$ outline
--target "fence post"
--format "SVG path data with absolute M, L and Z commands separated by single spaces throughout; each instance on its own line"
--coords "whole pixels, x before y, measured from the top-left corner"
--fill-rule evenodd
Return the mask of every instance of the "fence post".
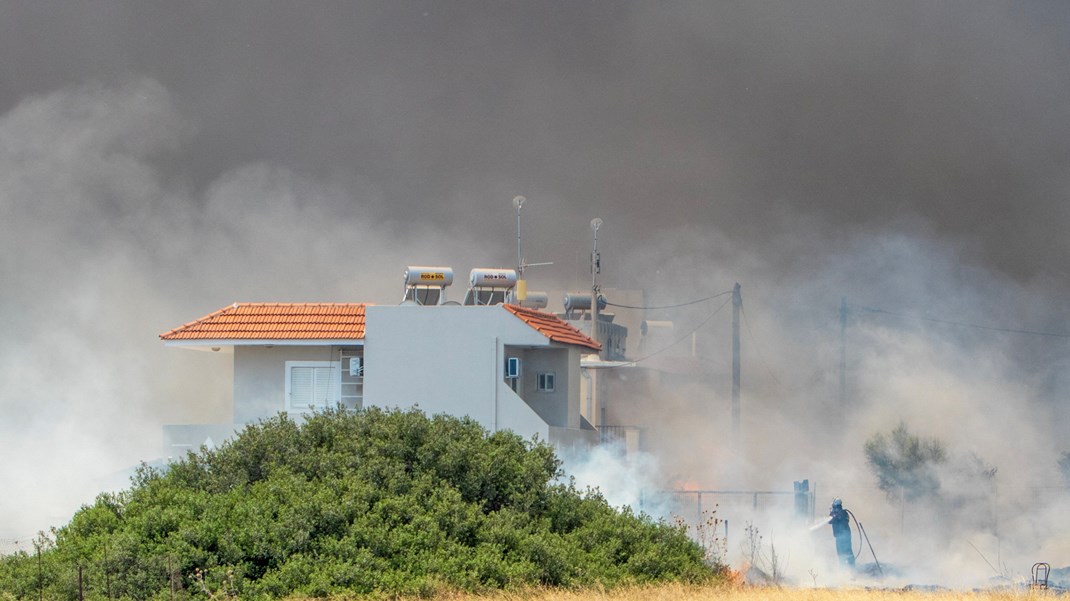
M 41 554 L 41 546 L 43 545 L 43 541 L 39 540 L 35 540 L 35 549 L 37 554 L 39 590 L 39 600 L 44 601 L 43 592 L 44 584 L 42 559 Z
M 809 486 L 809 479 L 794 482 L 794 505 L 796 518 L 801 521 L 806 521 L 810 503 Z

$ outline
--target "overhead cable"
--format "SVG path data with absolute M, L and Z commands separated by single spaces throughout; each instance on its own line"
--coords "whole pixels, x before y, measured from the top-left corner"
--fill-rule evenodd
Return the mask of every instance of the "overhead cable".
M 745 307 L 741 300 L 740 310 L 748 335 L 764 365 L 771 378 L 779 385 L 783 385 L 773 372 L 765 359 L 760 346 L 759 346 L 751 328 L 745 312 Z
M 965 327 L 989 331 L 1038 336 L 1058 338 L 1070 338 L 1070 334 L 1038 331 L 983 325 L 907 314 L 899 313 L 878 308 L 851 305 L 851 307 L 862 311 L 887 315 L 908 319 L 912 319 L 961 327 Z
M 689 338 L 725 307 L 729 303 L 731 299 L 727 299 L 691 330 L 681 337 L 664 347 L 643 357 L 628 361 L 623 362 L 617 365 L 602 367 L 595 367 L 592 369 L 614 369 L 619 367 L 632 366 L 651 358 L 673 347 Z
M 699 299 L 678 304 L 661 306 L 632 306 L 612 303 L 607 300 L 605 303 L 607 306 L 611 306 L 620 308 L 652 310 L 676 308 L 690 305 L 708 301 L 725 295 L 732 294 L 734 290 L 729 290 L 711 296 Z

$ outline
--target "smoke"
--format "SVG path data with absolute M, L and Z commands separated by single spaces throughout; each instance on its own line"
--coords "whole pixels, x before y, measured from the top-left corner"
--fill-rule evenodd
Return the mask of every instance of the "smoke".
M 1067 339 L 1019 332 L 1066 333 L 1069 130 L 1067 4 L 1059 2 L 843 2 L 815 0 L 777 5 L 590 3 L 577 4 L 388 2 L 316 7 L 107 2 L 91 8 L 38 2 L 7 5 L 0 29 L 0 102 L 0 392 L 0 447 L 6 454 L 0 537 L 22 537 L 65 518 L 104 486 L 100 480 L 158 452 L 160 423 L 228 421 L 229 366 L 217 356 L 164 349 L 155 334 L 235 301 L 397 301 L 405 264 L 510 265 L 515 261 L 512 197 L 524 193 L 524 249 L 530 262 L 554 262 L 529 272 L 532 289 L 575 289 L 588 283 L 589 219 L 601 216 L 602 283 L 611 288 L 643 288 L 649 305 L 670 305 L 743 286 L 743 414 L 738 445 L 730 421 L 730 305 L 714 315 L 724 298 L 643 316 L 674 321 L 677 344 L 657 356 L 672 363 L 689 354 L 692 331 L 701 377 L 640 383 L 612 409 L 622 419 L 646 421 L 651 464 L 617 479 L 645 489 L 685 487 L 783 490 L 804 477 L 817 484 L 818 514 L 837 495 L 863 520 L 883 561 L 905 567 L 904 577 L 982 582 L 998 567 L 1020 575 L 1036 560 L 1070 565 L 1056 461 L 1066 449 Z M 862 452 L 865 440 L 902 422 L 965 457 L 975 455 L 996 468 L 993 524 L 982 524 L 891 502 L 877 489 Z M 831 535 L 792 522 L 785 497 L 721 499 L 733 556 L 748 520 L 776 542 L 796 582 L 832 582 Z M 846 296 L 846 404 L 839 395 L 840 302 Z M 952 497 L 974 485 L 957 473 L 940 478 Z M 633 503 L 635 492 L 613 491 L 613 502 Z
M 26 99 L 0 119 L 0 195 L 3 217 L 0 227 L 0 276 L 4 289 L 0 311 L 8 325 L 0 348 L 1 408 L 5 417 L 0 447 L 9 458 L 2 475 L 8 493 L 0 502 L 5 540 L 26 539 L 38 529 L 63 522 L 82 503 L 90 502 L 95 492 L 125 486 L 126 476 L 137 462 L 159 457 L 161 423 L 229 421 L 229 365 L 220 358 L 163 349 L 155 334 L 235 301 L 390 301 L 399 296 L 401 266 L 429 257 L 474 264 L 469 253 L 443 251 L 448 247 L 479 248 L 464 235 L 414 223 L 404 226 L 365 219 L 360 197 L 341 215 L 323 208 L 342 192 L 333 186 L 317 184 L 284 168 L 255 162 L 223 173 L 198 193 L 162 180 L 156 163 L 189 136 L 191 125 L 176 112 L 170 93 L 152 79 L 134 79 L 116 87 L 77 86 Z
M 628 423 L 650 424 L 646 435 L 662 468 L 659 478 L 666 488 L 790 492 L 792 482 L 808 478 L 817 489 L 817 518 L 833 497 L 842 497 L 864 524 L 892 583 L 937 583 L 949 586 L 983 586 L 998 574 L 1022 579 L 1034 561 L 1060 562 L 1067 525 L 1054 514 L 1067 495 L 1056 464 L 1063 449 L 1062 369 L 1067 353 L 1058 300 L 1039 302 L 1036 289 L 970 260 L 962 248 L 933 237 L 913 222 L 882 232 L 854 236 L 840 245 L 812 246 L 790 258 L 798 270 L 783 274 L 781 257 L 743 253 L 716 233 L 702 238 L 683 228 L 638 245 L 624 258 L 637 278 L 652 281 L 649 305 L 710 296 L 736 279 L 743 282 L 743 417 L 737 445 L 730 418 L 731 346 L 730 317 L 721 297 L 695 306 L 666 310 L 652 318 L 675 320 L 675 338 L 687 341 L 693 330 L 706 371 L 704 380 L 661 378 L 658 395 L 629 381 L 612 399 Z M 836 568 L 830 528 L 812 532 L 796 519 L 791 496 L 706 494 L 705 508 L 719 502 L 718 515 L 733 524 L 727 559 L 739 563 L 743 523 L 766 532 L 766 554 L 775 543 L 783 574 L 799 585 L 816 581 L 823 585 L 847 582 L 850 575 Z M 876 432 L 888 433 L 901 421 L 916 433 L 943 441 L 950 458 L 931 474 L 940 487 L 937 496 L 916 501 L 892 499 L 880 491 L 862 449 Z M 693 523 L 698 521 L 695 493 L 675 509 Z M 667 349 L 677 362 L 692 361 L 687 342 Z M 839 399 L 840 349 L 846 356 L 846 399 Z M 842 337 L 839 306 L 846 296 L 848 311 Z M 793 223 L 808 223 L 805 215 L 785 221 L 785 236 Z M 989 467 L 997 470 L 991 480 L 982 475 Z M 867 545 L 860 560 L 873 561 Z
M 655 475 L 662 471 L 658 459 L 652 454 L 642 451 L 628 452 L 622 443 L 607 443 L 582 452 L 563 452 L 562 457 L 564 475 L 582 491 L 588 489 L 597 490 L 610 506 L 617 508 L 627 507 L 655 518 L 669 520 L 673 518 L 675 506 L 665 492 L 664 482 Z

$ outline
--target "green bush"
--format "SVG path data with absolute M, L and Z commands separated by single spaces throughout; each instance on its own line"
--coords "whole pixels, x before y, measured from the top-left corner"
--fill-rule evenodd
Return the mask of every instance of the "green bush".
M 864 447 L 867 463 L 876 475 L 879 488 L 893 501 L 901 494 L 911 501 L 937 496 L 941 482 L 936 468 L 947 461 L 948 454 L 945 445 L 936 438 L 923 438 L 910 432 L 905 423 L 900 422 L 888 435 L 877 432 L 866 441 Z
M 610 507 L 596 491 L 579 491 L 571 484 L 560 484 L 560 463 L 548 444 L 524 441 L 512 432 L 487 433 L 472 419 L 370 409 L 358 412 L 330 410 L 298 423 L 283 415 L 248 427 L 233 441 L 215 450 L 202 449 L 160 471 L 142 466 L 126 492 L 101 495 L 43 544 L 41 556 L 21 554 L 0 558 L 0 590 L 18 599 L 39 598 L 42 586 L 47 599 L 77 599 L 77 584 L 71 576 L 80 564 L 90 574 L 87 599 L 206 598 L 223 595 L 269 599 L 297 595 L 426 596 L 447 590 L 479 591 L 536 586 L 620 586 L 664 580 L 701 581 L 715 577 L 719 567 L 704 564 L 702 551 L 680 528 Z

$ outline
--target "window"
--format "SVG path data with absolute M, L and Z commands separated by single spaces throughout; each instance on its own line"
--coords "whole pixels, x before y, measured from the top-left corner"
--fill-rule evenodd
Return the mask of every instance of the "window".
M 286 381 L 287 409 L 291 411 L 307 411 L 311 409 L 324 409 L 339 402 L 339 378 L 340 366 L 338 362 L 286 361 Z
M 520 358 L 516 357 L 508 357 L 506 363 L 505 377 L 507 378 L 514 379 L 519 378 L 521 362 Z
M 547 372 L 545 373 L 539 373 L 537 377 L 537 390 L 541 392 L 554 392 L 555 388 L 555 372 Z

